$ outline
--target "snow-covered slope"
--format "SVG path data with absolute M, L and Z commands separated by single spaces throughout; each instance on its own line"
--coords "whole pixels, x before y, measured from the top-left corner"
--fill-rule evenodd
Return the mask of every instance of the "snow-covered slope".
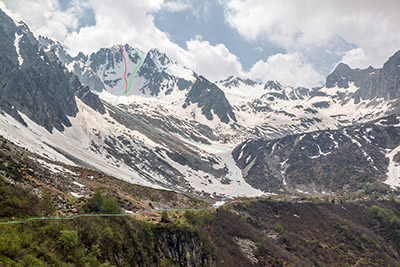
M 215 93 L 203 97 L 202 102 L 189 105 L 188 95 L 199 76 L 192 70 L 170 60 L 166 54 L 156 49 L 151 49 L 146 53 L 137 48 L 144 61 L 132 80 L 132 86 L 127 95 L 135 96 L 124 100 L 125 104 L 139 108 L 145 104 L 143 108 L 148 116 L 156 118 L 159 111 L 158 107 L 162 107 L 165 113 L 175 117 L 175 121 L 180 120 L 199 122 L 212 128 L 215 136 L 222 142 L 228 142 L 234 145 L 247 138 L 278 138 L 286 135 L 307 132 L 324 129 L 336 129 L 340 127 L 366 121 L 390 114 L 394 109 L 392 102 L 379 98 L 356 101 L 355 97 L 359 88 L 351 80 L 349 88 L 344 88 L 330 78 L 326 86 L 319 88 L 306 88 L 283 85 L 276 81 L 261 83 L 250 80 L 232 76 L 215 83 L 216 87 L 222 90 L 227 101 L 223 110 L 223 114 L 215 114 L 215 109 L 204 109 L 205 103 L 214 101 Z M 63 60 L 70 70 L 77 74 L 83 84 L 87 84 L 94 91 L 105 91 L 115 96 L 121 95 L 125 90 L 125 83 L 123 79 L 124 67 L 122 55 L 118 45 L 108 48 L 103 48 L 89 56 L 80 53 L 77 57 L 71 58 L 61 45 L 42 37 L 43 46 L 57 50 L 60 59 L 70 59 Z M 127 44 L 121 48 L 127 59 L 128 71 L 128 81 L 133 70 L 138 66 L 139 58 L 133 48 Z M 341 64 L 335 72 L 341 73 Z M 97 84 L 101 80 L 102 86 L 89 84 Z M 89 82 L 87 76 L 94 77 Z M 164 127 L 169 127 L 167 121 Z M 228 121 L 228 117 L 235 118 Z
M 319 88 L 296 88 L 273 81 L 262 83 L 233 76 L 215 83 L 172 60 L 168 56 L 157 49 L 142 51 L 127 45 L 104 48 L 90 55 L 79 54 L 72 58 L 60 44 L 43 37 L 38 42 L 26 27 L 13 25 L 12 37 L 0 49 L 7 49 L 8 67 L 17 73 L 24 71 L 35 74 L 37 84 L 32 91 L 16 85 L 3 95 L 0 104 L 3 111 L 0 116 L 1 126 L 0 134 L 21 145 L 53 159 L 101 170 L 120 178 L 132 182 L 201 195 L 228 195 L 235 191 L 236 170 L 228 153 L 211 147 L 215 146 L 230 150 L 246 140 L 259 138 L 270 139 L 320 130 L 335 129 L 364 122 L 388 115 L 396 110 L 397 98 L 376 93 L 369 83 L 361 83 L 359 77 L 374 77 L 369 70 L 353 72 L 341 64 L 328 78 L 326 85 Z M 244 181 L 239 170 L 238 177 L 240 184 L 239 195 L 253 196 L 263 194 Z M 132 79 L 132 88 L 125 95 L 124 64 L 121 49 L 127 61 L 127 80 Z M 318 158 L 326 152 L 320 145 L 313 156 Z M 254 158 L 237 156 L 247 164 L 254 164 Z M 391 59 L 390 70 L 396 75 L 392 68 L 397 61 L 396 57 Z M 6 76 L 1 76 L 3 84 L 11 85 Z M 176 135 L 184 136 L 202 144 L 193 143 Z M 133 78 L 131 73 L 139 66 L 142 57 L 142 63 Z M 282 161 L 279 165 L 284 169 L 288 162 Z M 33 95 L 25 101 L 21 95 Z M 248 170 L 243 168 L 244 176 L 248 178 Z M 387 77 L 386 71 L 382 71 L 381 77 Z M 388 173 L 397 172 L 393 166 Z M 170 135 L 159 134 L 158 130 Z M 52 71 L 57 75 L 47 75 Z M 284 184 L 292 182 L 285 179 Z M 120 110 L 116 112 L 114 105 Z M 388 159 L 393 160 L 393 154 Z
M 236 170 L 229 154 L 208 146 L 196 145 L 181 138 L 165 136 L 151 132 L 142 125 L 117 113 L 108 107 L 104 116 L 86 105 L 80 100 L 76 99 L 79 111 L 76 117 L 69 117 L 72 126 L 67 128 L 62 132 L 55 130 L 51 133 L 35 123 L 22 113 L 20 114 L 28 126 L 23 125 L 7 114 L 0 115 L 0 135 L 12 141 L 17 144 L 52 160 L 57 160 L 69 164 L 75 164 L 102 171 L 129 182 L 206 196 L 229 195 L 235 191 Z M 259 195 L 263 192 L 254 189 L 242 180 L 239 170 L 239 179 L 241 186 L 238 195 Z

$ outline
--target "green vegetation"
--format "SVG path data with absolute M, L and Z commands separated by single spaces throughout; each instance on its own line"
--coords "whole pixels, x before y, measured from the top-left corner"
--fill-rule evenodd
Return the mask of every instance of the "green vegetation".
M 117 200 L 113 197 L 109 197 L 103 196 L 99 190 L 97 190 L 94 194 L 89 200 L 86 206 L 84 207 L 85 211 L 90 212 L 100 213 L 111 214 L 116 214 L 120 213 L 120 208 L 118 205 Z
M 178 258 L 174 258 L 169 250 L 176 248 L 163 245 L 167 240 L 163 239 L 173 231 L 177 241 L 189 251 L 191 256 L 196 251 L 202 255 L 202 249 L 193 246 L 192 241 L 197 239 L 196 244 L 206 243 L 208 241 L 201 241 L 189 228 L 182 228 L 177 232 L 172 224 L 167 224 L 163 226 L 138 221 L 133 218 L 101 218 L 94 217 L 76 219 L 69 221 L 38 221 L 15 225 L 0 225 L 0 266 L 154 266 L 165 262 L 165 256 L 170 263 L 178 265 L 184 264 L 183 262 L 179 263 Z M 113 204 L 115 199 L 105 197 L 97 193 L 89 200 L 91 209 L 101 212 L 114 211 L 114 204 L 108 206 L 107 202 Z M 24 194 L 20 194 L 21 200 L 24 204 L 26 199 L 31 197 L 29 191 Z M 42 214 L 49 208 L 43 205 L 44 210 L 40 209 L 38 204 L 37 213 Z M 204 260 L 209 260 L 206 255 L 196 259 L 200 263 Z
M 39 208 L 42 212 L 42 216 L 48 217 L 54 215 L 54 214 L 56 210 L 54 206 L 50 197 L 50 193 L 47 191 L 45 191 L 43 195 L 43 199 L 40 201 Z
M 384 235 L 390 235 L 391 238 L 396 245 L 396 246 L 400 248 L 400 218 L 394 211 L 383 208 L 376 205 L 374 205 L 370 207 L 370 211 L 374 216 L 378 222 L 379 231 Z
M 192 266 L 252 266 L 251 262 L 241 251 L 239 243 L 249 240 L 255 245 L 252 252 L 262 266 L 355 266 L 399 266 L 400 244 L 400 204 L 395 193 L 389 195 L 386 187 L 378 184 L 372 184 L 349 196 L 346 192 L 324 199 L 303 199 L 297 204 L 288 196 L 272 197 L 268 200 L 255 200 L 241 199 L 213 210 L 179 212 L 175 211 L 162 211 L 160 224 L 152 212 L 136 217 L 82 217 L 66 221 L 50 220 L 30 221 L 24 224 L 0 225 L 0 266 Z M 18 159 L 23 153 L 14 153 L 12 158 L 6 154 L 16 148 L 0 143 L 0 221 L 21 220 L 31 217 L 56 216 L 55 207 L 61 207 L 56 214 L 109 213 L 119 213 L 122 207 L 146 208 L 147 203 L 191 207 L 204 206 L 204 202 L 166 190 L 158 190 L 126 183 L 86 169 L 79 169 L 80 173 L 96 176 L 91 182 L 92 188 L 97 189 L 90 199 L 63 196 L 61 184 L 56 184 L 32 165 L 24 165 L 28 161 Z M 381 200 L 368 200 L 372 196 Z M 355 202 L 359 196 L 363 202 Z M 142 203 L 131 204 L 144 199 Z
M 32 194 L 28 191 L 20 187 L 14 186 L 7 183 L 5 181 L 0 174 L 0 194 L 1 198 L 0 205 L 0 218 L 16 216 L 20 217 L 27 216 L 39 216 L 41 212 L 39 211 L 39 207 L 38 203 L 39 201 L 38 197 Z
M 211 219 L 211 215 L 208 211 L 200 212 L 189 211 L 185 211 L 184 216 L 186 220 L 190 225 L 195 226 L 205 226 Z
M 164 210 L 164 211 L 161 212 L 161 222 L 168 222 L 169 218 L 169 216 L 168 212 Z

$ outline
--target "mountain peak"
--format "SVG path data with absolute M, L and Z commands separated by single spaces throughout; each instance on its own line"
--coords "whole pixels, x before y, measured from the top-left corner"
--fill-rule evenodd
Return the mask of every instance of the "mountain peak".
M 329 75 L 328 76 L 326 80 L 326 86 L 327 88 L 331 88 L 337 86 L 340 88 L 347 88 L 349 87 L 348 83 L 349 81 L 348 79 L 352 71 L 352 69 L 347 64 L 340 62 L 336 67 L 334 71 Z
M 226 97 L 223 91 L 216 85 L 208 80 L 203 76 L 200 75 L 196 80 L 188 94 L 184 104 L 183 109 L 190 105 L 190 103 L 197 103 L 198 107 L 202 109 L 202 114 L 209 120 L 213 120 L 213 113 L 219 117 L 222 122 L 227 123 L 231 120 L 236 121 L 236 118 L 231 106 Z
M 396 71 L 400 71 L 400 50 L 398 51 L 387 60 L 389 61 L 385 62 L 385 63 L 383 67 L 384 70 L 393 69 Z
M 172 62 L 171 61 L 166 54 L 155 48 L 151 48 L 148 53 L 148 57 L 155 63 L 157 67 L 160 67 L 168 64 Z
M 278 90 L 278 91 L 282 90 L 282 86 L 278 81 L 274 81 L 270 80 L 265 83 L 264 89 L 271 89 Z
M 27 26 L 23 22 L 18 26 L 14 24 L 12 19 L 7 16 L 4 12 L 0 12 L 0 34 L 2 37 L 0 41 L 0 45 L 2 52 L 0 55 L 0 62 L 2 62 L 2 68 L 0 72 L 2 79 L 2 98 L 0 101 L 0 108 L 7 113 L 19 121 L 25 123 L 20 113 L 25 114 L 28 118 L 42 126 L 50 132 L 55 128 L 60 131 L 72 125 L 68 117 L 73 117 L 77 114 L 78 110 L 75 95 L 89 105 L 94 104 L 103 111 L 104 108 L 97 96 L 93 95 L 86 87 L 82 86 L 76 77 L 67 71 L 54 55 L 55 60 L 51 60 L 47 55 L 54 54 L 52 51 L 44 52 L 39 45 L 39 43 Z
M 257 82 L 253 80 L 249 79 L 247 79 L 231 75 L 232 76 L 230 76 L 224 80 L 221 80 L 216 83 L 222 84 L 222 86 L 227 88 L 238 87 L 242 85 L 253 86 L 257 84 Z
M 336 66 L 336 67 L 334 71 L 334 72 L 347 73 L 350 71 L 351 71 L 351 69 L 349 65 L 345 63 L 341 62 Z

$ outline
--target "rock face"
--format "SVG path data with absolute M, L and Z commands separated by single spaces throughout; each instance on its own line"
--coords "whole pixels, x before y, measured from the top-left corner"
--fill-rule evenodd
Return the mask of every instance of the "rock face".
M 337 66 L 333 73 L 328 76 L 326 82 L 326 87 L 331 88 L 336 86 L 340 88 L 348 88 L 350 82 L 351 82 L 360 89 L 355 93 L 355 104 L 363 100 L 370 100 L 374 98 L 383 98 L 386 100 L 392 100 L 400 97 L 400 50 L 387 60 L 382 69 L 375 69 L 371 67 L 364 69 L 351 69 L 348 65 L 341 63 Z
M 253 86 L 258 84 L 256 81 L 248 79 L 244 79 L 239 77 L 231 76 L 230 75 L 227 79 L 218 81 L 218 83 L 223 85 L 224 87 L 228 88 L 232 88 L 240 86 L 242 84 L 248 85 L 249 86 Z
M 310 89 L 301 87 L 293 88 L 289 88 L 291 89 L 287 94 L 283 87 L 279 82 L 275 81 L 267 81 L 264 86 L 264 90 L 269 91 L 269 92 L 261 96 L 261 98 L 265 98 L 271 100 L 269 101 L 274 101 L 276 98 L 282 100 L 304 100 L 308 98 L 310 93 Z
M 75 57 L 71 57 L 65 50 L 60 43 L 54 41 L 48 38 L 41 36 L 39 40 L 41 45 L 45 48 L 53 50 L 59 58 L 62 63 L 66 65 L 68 69 L 78 76 L 82 84 L 89 86 L 91 90 L 100 92 L 106 90 L 113 94 L 118 95 L 124 92 L 125 86 L 123 76 L 125 69 L 122 54 L 119 46 L 115 45 L 110 48 L 102 48 L 98 51 L 88 55 L 80 53 Z M 137 49 L 143 60 L 142 64 L 133 78 L 131 83 L 132 87 L 128 95 L 134 93 L 155 96 L 162 94 L 167 95 L 171 94 L 173 90 L 188 90 L 193 84 L 197 76 L 193 71 L 188 69 L 169 59 L 167 55 L 161 52 L 157 49 L 152 49 L 146 53 Z M 127 44 L 121 46 L 127 62 L 127 78 L 130 79 L 132 73 L 139 63 L 141 58 L 136 54 L 135 49 Z
M 73 72 L 79 79 L 82 84 L 88 86 L 91 90 L 100 92 L 105 89 L 104 85 L 102 81 L 91 68 L 82 63 L 88 61 L 88 57 L 82 53 L 80 53 L 75 57 L 70 56 L 60 43 L 43 36 L 39 36 L 39 43 L 42 49 L 49 49 L 53 51 L 57 56 L 61 63 L 67 67 L 69 71 Z
M 213 120 L 213 116 L 212 112 L 218 116 L 222 122 L 227 123 L 231 121 L 236 121 L 236 117 L 232 110 L 232 108 L 225 96 L 224 92 L 215 85 L 202 76 L 199 76 L 187 95 L 187 97 L 185 101 L 184 108 L 192 103 L 196 103 L 201 109 L 203 114 L 205 115 L 208 120 Z
M 166 95 L 170 94 L 172 92 L 172 88 L 176 86 L 178 90 L 187 90 L 193 85 L 193 81 L 190 79 L 188 80 L 178 76 L 173 75 L 165 70 L 165 66 L 173 64 L 176 64 L 169 59 L 166 54 L 161 52 L 157 49 L 151 49 L 147 54 L 145 58 L 141 67 L 138 72 L 139 77 L 143 77 L 146 81 L 145 85 L 141 88 L 142 92 L 148 92 L 152 96 L 157 96 L 160 92 L 164 91 Z M 194 77 L 198 76 L 193 72 Z
M 292 135 L 273 140 L 249 140 L 235 148 L 233 155 L 247 182 L 256 187 L 267 191 L 276 192 L 283 190 L 314 193 L 319 192 L 338 192 L 342 190 L 349 192 L 355 191 L 370 183 L 385 181 L 390 159 L 386 157 L 388 152 L 400 146 L 400 130 L 398 126 L 399 120 L 394 115 L 374 122 L 348 127 L 338 130 L 329 130 L 319 131 L 297 135 Z
M 42 126 L 51 131 L 55 128 L 60 131 L 71 125 L 67 116 L 75 116 L 78 110 L 75 99 L 75 95 L 82 97 L 89 103 L 94 104 L 94 108 L 104 112 L 104 108 L 100 102 L 87 88 L 83 87 L 73 74 L 69 73 L 65 68 L 58 60 L 55 54 L 51 51 L 44 51 L 39 48 L 39 43 L 34 37 L 27 26 L 21 22 L 15 22 L 0 10 L 0 46 L 2 50 L 0 57 L 0 108 L 4 111 L 23 123 L 24 122 L 18 111 L 25 114 L 32 120 Z
M 169 258 L 174 260 L 174 262 L 180 266 L 215 266 L 217 265 L 211 254 L 205 249 L 202 241 L 196 233 L 192 232 L 183 232 L 178 229 L 169 231 L 169 232 L 157 229 L 156 233 L 159 249 L 164 258 Z

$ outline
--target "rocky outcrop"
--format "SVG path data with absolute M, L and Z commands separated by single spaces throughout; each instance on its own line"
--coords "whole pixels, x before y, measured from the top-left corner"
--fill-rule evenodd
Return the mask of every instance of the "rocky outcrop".
M 362 100 L 370 100 L 376 98 L 383 98 L 386 100 L 392 100 L 400 97 L 400 51 L 397 51 L 383 66 L 383 68 L 377 69 L 370 67 L 366 69 L 352 69 L 347 65 L 341 62 L 332 73 L 326 78 L 326 87 L 331 88 L 336 86 L 340 88 L 348 88 L 351 82 L 360 89 L 354 95 L 356 104 Z
M 143 64 L 140 68 L 138 72 L 138 77 L 143 77 L 146 81 L 145 85 L 141 88 L 142 92 L 148 91 L 151 96 L 157 96 L 161 91 L 165 91 L 166 96 L 172 92 L 172 87 L 176 86 L 180 90 L 187 90 L 191 87 L 193 83 L 189 80 L 188 80 L 172 75 L 164 70 L 164 66 L 170 64 L 174 64 L 167 56 L 166 54 L 161 52 L 157 49 L 151 49 L 146 55 L 144 59 Z
M 212 258 L 212 254 L 209 253 L 205 247 L 203 242 L 200 238 L 197 233 L 193 232 L 185 231 L 178 229 L 172 229 L 165 231 L 167 229 L 158 229 L 155 233 L 158 241 L 157 244 L 159 252 L 163 255 L 161 258 L 171 259 L 175 260 L 173 261 L 180 266 L 216 266 L 216 261 Z
M 379 182 L 385 182 L 389 163 L 386 153 L 394 149 L 400 145 L 400 127 L 398 127 L 399 120 L 395 115 L 369 123 L 348 127 L 338 130 L 325 130 L 296 135 L 292 135 L 273 140 L 250 140 L 243 143 L 234 149 L 233 155 L 247 182 L 253 186 L 266 191 L 277 192 L 284 190 L 295 192 L 319 193 L 324 192 L 338 192 L 343 190 L 349 193 L 354 192 L 370 183 Z
M 44 51 L 39 48 L 39 43 L 24 23 L 20 22 L 15 22 L 0 10 L 0 46 L 1 50 L 0 57 L 0 108 L 21 122 L 24 123 L 20 113 L 24 114 L 32 120 L 50 131 L 54 128 L 62 132 L 65 127 L 71 126 L 68 116 L 74 117 L 78 111 L 75 99 L 76 94 L 80 97 L 84 96 L 86 103 L 95 103 L 95 109 L 105 111 L 99 99 L 95 100 L 98 97 L 87 92 L 85 90 L 78 81 L 74 79 L 74 75 L 68 72 L 65 68 L 58 60 L 57 56 L 51 51 Z
M 231 121 L 236 121 L 235 115 L 230 104 L 226 98 L 224 92 L 214 84 L 212 83 L 202 76 L 199 76 L 187 95 L 183 108 L 185 108 L 192 103 L 196 103 L 201 109 L 202 112 L 208 120 L 213 120 L 213 116 L 212 112 L 219 117 L 222 122 L 227 123 Z

